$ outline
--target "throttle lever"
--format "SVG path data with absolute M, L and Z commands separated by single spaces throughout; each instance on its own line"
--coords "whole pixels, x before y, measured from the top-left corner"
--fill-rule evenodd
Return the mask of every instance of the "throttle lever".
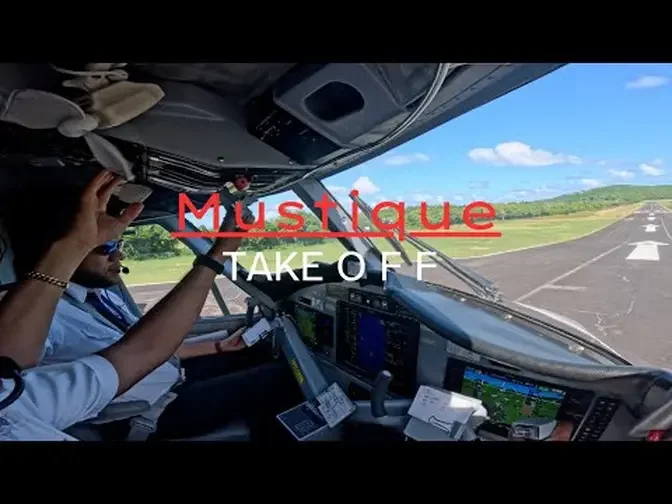
M 380 417 L 387 416 L 387 410 L 385 406 L 385 397 L 387 394 L 390 383 L 393 379 L 393 375 L 387 370 L 382 370 L 377 375 L 374 381 L 371 396 L 371 410 L 373 417 L 379 418 Z

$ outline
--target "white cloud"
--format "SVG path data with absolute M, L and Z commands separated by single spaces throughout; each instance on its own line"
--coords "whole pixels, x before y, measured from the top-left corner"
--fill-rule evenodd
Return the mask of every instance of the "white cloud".
M 374 194 L 380 191 L 380 188 L 375 185 L 369 177 L 363 176 L 357 179 L 353 185 L 353 189 L 359 190 L 359 195 L 362 196 Z
M 624 180 L 631 179 L 635 176 L 634 172 L 626 170 L 621 170 L 609 169 L 608 172 L 612 176 L 624 179 Z
M 658 158 L 656 158 L 651 164 L 658 166 L 659 166 L 665 163 L 664 162 L 662 159 Z
M 660 176 L 664 174 L 666 172 L 662 168 L 658 168 L 650 164 L 649 164 L 644 163 L 639 165 L 640 170 L 644 173 L 651 176 Z
M 384 164 L 391 165 L 403 165 L 412 163 L 417 162 L 426 162 L 430 161 L 430 157 L 423 153 L 415 153 L 408 155 L 397 155 L 389 157 L 383 160 Z
M 415 193 L 411 195 L 411 199 L 416 202 L 429 202 L 433 197 L 432 195 L 424 193 Z
M 437 203 L 442 204 L 444 203 L 444 198 L 441 196 L 437 196 L 436 199 Z
M 599 160 L 596 164 L 600 166 L 604 166 L 608 163 L 606 161 L 602 160 L 600 162 Z
M 347 188 L 342 186 L 338 186 L 328 185 L 326 187 L 328 191 L 330 191 L 332 193 L 339 193 L 346 192 L 347 190 Z
M 465 198 L 461 195 L 456 195 L 455 198 L 456 201 L 463 201 L 464 199 Z
M 599 180 L 590 178 L 583 178 L 585 179 L 581 179 L 581 182 L 584 186 L 593 188 L 601 185 L 601 183 Z
M 646 76 L 642 76 L 634 80 L 629 82 L 625 84 L 626 89 L 640 89 L 653 88 L 663 86 L 669 83 L 670 79 L 666 77 L 660 76 L 653 76 L 650 75 Z
M 559 164 L 581 164 L 582 160 L 577 156 L 560 153 L 554 153 L 539 149 L 532 149 L 529 145 L 517 141 L 513 142 L 507 142 L 499 144 L 493 148 L 476 148 L 470 151 L 468 155 L 471 159 L 477 162 L 483 162 L 498 165 L 529 166 L 547 166 Z

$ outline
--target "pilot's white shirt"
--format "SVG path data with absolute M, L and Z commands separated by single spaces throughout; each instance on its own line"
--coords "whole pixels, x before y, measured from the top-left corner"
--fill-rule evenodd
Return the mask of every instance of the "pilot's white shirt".
M 100 321 L 91 314 L 71 304 L 63 299 L 59 299 L 39 365 L 47 365 L 56 363 L 71 362 L 86 356 L 94 354 L 111 345 L 123 337 L 124 332 Z M 181 379 L 181 371 L 172 362 L 166 362 L 152 372 L 125 393 L 114 400 L 115 403 L 135 400 L 143 400 L 152 404 L 171 389 Z M 124 312 L 125 317 L 132 323 L 137 322 L 138 317 L 128 310 L 123 300 L 108 290 L 94 289 L 99 293 L 104 292 L 105 296 Z M 84 304 L 88 289 L 80 285 L 70 282 L 67 292 L 77 301 Z
M 15 402 L 0 412 L 0 441 L 78 441 L 62 431 L 77 423 L 95 417 L 112 401 L 118 389 L 119 383 L 118 374 L 110 362 L 98 355 L 92 355 L 73 362 L 32 368 L 23 372 L 25 387 L 24 391 Z M 0 380 L 0 399 L 7 397 L 13 387 L 13 380 Z

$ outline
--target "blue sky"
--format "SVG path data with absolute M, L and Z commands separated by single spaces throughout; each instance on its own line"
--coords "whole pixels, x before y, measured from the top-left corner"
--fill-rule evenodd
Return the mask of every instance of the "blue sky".
M 541 199 L 610 184 L 672 184 L 672 68 L 670 64 L 572 64 L 429 132 L 375 159 L 325 180 L 325 184 L 350 206 L 347 192 L 355 186 L 370 204 L 383 200 L 437 203 L 444 201 L 459 204 L 481 199 L 491 202 Z M 279 202 L 298 199 L 292 192 L 263 199 L 270 217 Z

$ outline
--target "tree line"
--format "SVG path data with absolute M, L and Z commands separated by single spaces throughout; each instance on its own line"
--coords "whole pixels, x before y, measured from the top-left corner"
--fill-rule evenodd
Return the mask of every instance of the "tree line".
M 672 199 L 672 185 L 647 186 L 625 185 L 612 185 L 541 200 L 491 204 L 495 209 L 497 219 L 505 220 L 569 214 L 602 210 L 608 208 L 651 200 Z M 165 229 L 158 225 L 143 225 L 135 228 L 135 233 L 125 237 L 125 253 L 131 259 L 139 260 L 177 256 L 186 253 L 190 253 L 180 241 L 173 238 Z M 271 250 L 280 246 L 305 245 L 312 245 L 324 242 L 325 238 L 251 238 L 244 240 L 240 250 L 252 251 Z M 407 230 L 423 228 L 419 205 L 410 206 L 405 204 L 405 226 Z M 322 231 L 321 222 L 313 213 L 305 211 L 300 213 L 304 218 L 304 225 L 301 231 L 311 232 Z M 427 204 L 426 218 L 431 223 L 440 223 L 444 215 L 444 206 L 439 204 L 433 205 Z M 281 231 L 280 223 L 294 224 L 295 220 L 279 217 L 271 219 L 267 217 L 263 230 L 273 232 Z M 450 204 L 450 224 L 462 224 L 465 205 L 456 205 Z M 392 222 L 397 221 L 397 212 L 390 208 L 379 211 L 380 220 Z M 359 216 L 359 224 L 361 228 L 376 229 L 360 211 Z M 203 227 L 203 231 L 211 231 Z

